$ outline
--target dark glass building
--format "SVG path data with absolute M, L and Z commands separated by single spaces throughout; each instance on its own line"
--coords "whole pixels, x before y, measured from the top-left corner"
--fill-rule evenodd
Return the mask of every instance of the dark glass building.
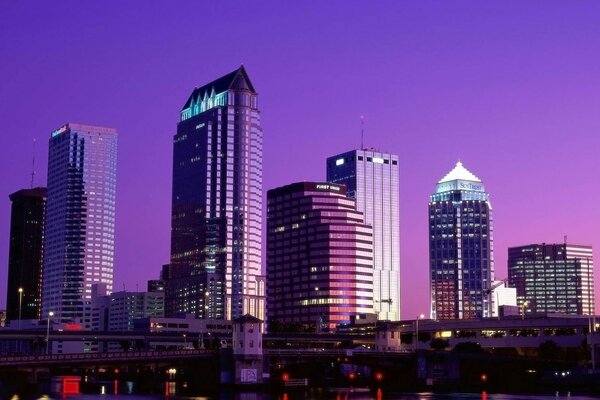
M 451 171 L 437 183 L 435 192 L 431 195 L 429 205 L 429 240 L 430 262 L 431 318 L 436 320 L 455 319 L 471 319 L 491 316 L 491 285 L 494 277 L 493 264 L 493 250 L 492 207 L 482 181 L 464 167 L 460 161 Z
M 11 213 L 7 296 L 7 320 L 30 319 L 40 319 L 41 305 L 41 293 L 43 254 L 43 246 L 45 211 L 47 192 L 46 188 L 39 187 L 20 190 L 8 196 L 12 202 Z
M 356 200 L 346 197 L 346 186 L 328 183 L 301 182 L 270 190 L 268 194 L 267 227 L 267 313 L 270 323 L 298 323 L 323 328 L 334 328 L 338 324 L 349 324 L 351 316 L 373 312 L 373 273 L 372 228 L 364 222 L 363 214 L 356 210 Z
M 165 308 L 167 317 L 179 313 L 191 313 L 200 318 L 233 319 L 248 313 L 264 320 L 264 284 L 261 278 L 262 176 L 262 132 L 257 101 L 258 96 L 244 68 L 240 68 L 214 81 L 193 90 L 183 107 L 174 140 L 173 167 L 171 257 L 169 266 L 162 269 L 166 287 Z
M 547 244 L 543 243 L 508 248 L 508 278 L 510 286 L 515 287 L 517 291 L 517 302 L 523 313 L 561 313 L 579 315 L 594 315 L 595 310 L 594 293 L 594 273 L 592 247 L 569 244 Z
M 50 133 L 48 162 L 48 195 L 46 211 L 42 297 L 42 318 L 46 318 L 52 311 L 54 322 L 78 322 L 91 329 L 91 312 L 92 284 L 106 284 L 107 291 L 111 293 L 113 281 L 117 147 L 117 131 L 111 128 L 69 123 Z
M 356 200 L 357 210 L 364 214 L 365 222 L 373 227 L 374 288 L 373 293 L 374 301 L 373 306 L 379 320 L 400 320 L 400 278 L 399 213 L 399 179 L 398 156 L 369 149 L 349 151 L 327 159 L 327 181 L 346 185 L 348 196 Z

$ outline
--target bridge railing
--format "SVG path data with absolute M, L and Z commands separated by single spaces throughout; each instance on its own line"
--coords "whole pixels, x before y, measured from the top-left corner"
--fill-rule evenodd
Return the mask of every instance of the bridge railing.
M 0 364 L 32 362 L 43 362 L 83 360 L 100 360 L 121 359 L 125 358 L 129 359 L 148 358 L 159 358 L 179 356 L 190 356 L 213 353 L 214 351 L 207 349 L 194 349 L 190 350 L 139 351 L 119 352 L 81 353 L 54 354 L 46 355 L 20 355 L 0 356 Z

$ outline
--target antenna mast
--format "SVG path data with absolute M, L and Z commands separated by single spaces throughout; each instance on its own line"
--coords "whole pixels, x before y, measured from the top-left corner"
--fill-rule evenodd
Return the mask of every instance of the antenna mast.
M 36 140 L 37 139 L 33 138 L 32 155 L 32 168 L 31 177 L 30 188 L 32 188 L 34 187 L 35 169 L 35 154 Z
M 364 148 L 364 115 L 362 115 L 360 116 L 361 122 L 361 145 L 360 149 L 363 150 Z

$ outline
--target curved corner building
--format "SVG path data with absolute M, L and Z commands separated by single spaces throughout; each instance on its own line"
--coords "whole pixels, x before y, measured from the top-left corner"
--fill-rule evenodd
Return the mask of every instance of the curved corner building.
M 268 194 L 267 225 L 267 296 L 268 318 L 272 325 L 275 321 L 285 324 L 295 323 L 333 329 L 336 325 L 349 323 L 351 316 L 373 312 L 373 256 L 372 227 L 364 223 L 364 214 L 356 210 L 356 200 L 346 197 L 346 186 L 328 183 L 300 182 L 270 190 Z
M 465 168 L 459 160 L 453 169 L 437 183 L 435 192 L 431 195 L 429 205 L 429 229 L 431 318 L 439 320 L 452 319 L 471 319 L 491 316 L 491 284 L 493 280 L 493 243 L 492 208 L 483 183 L 479 178 Z

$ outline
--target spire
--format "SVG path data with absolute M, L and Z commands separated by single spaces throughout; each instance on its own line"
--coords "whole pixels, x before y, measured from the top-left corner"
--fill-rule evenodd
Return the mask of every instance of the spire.
M 471 172 L 463 166 L 462 162 L 458 161 L 453 169 L 438 182 L 439 183 L 447 182 L 455 180 L 465 180 L 470 181 L 481 182 L 481 180 Z

